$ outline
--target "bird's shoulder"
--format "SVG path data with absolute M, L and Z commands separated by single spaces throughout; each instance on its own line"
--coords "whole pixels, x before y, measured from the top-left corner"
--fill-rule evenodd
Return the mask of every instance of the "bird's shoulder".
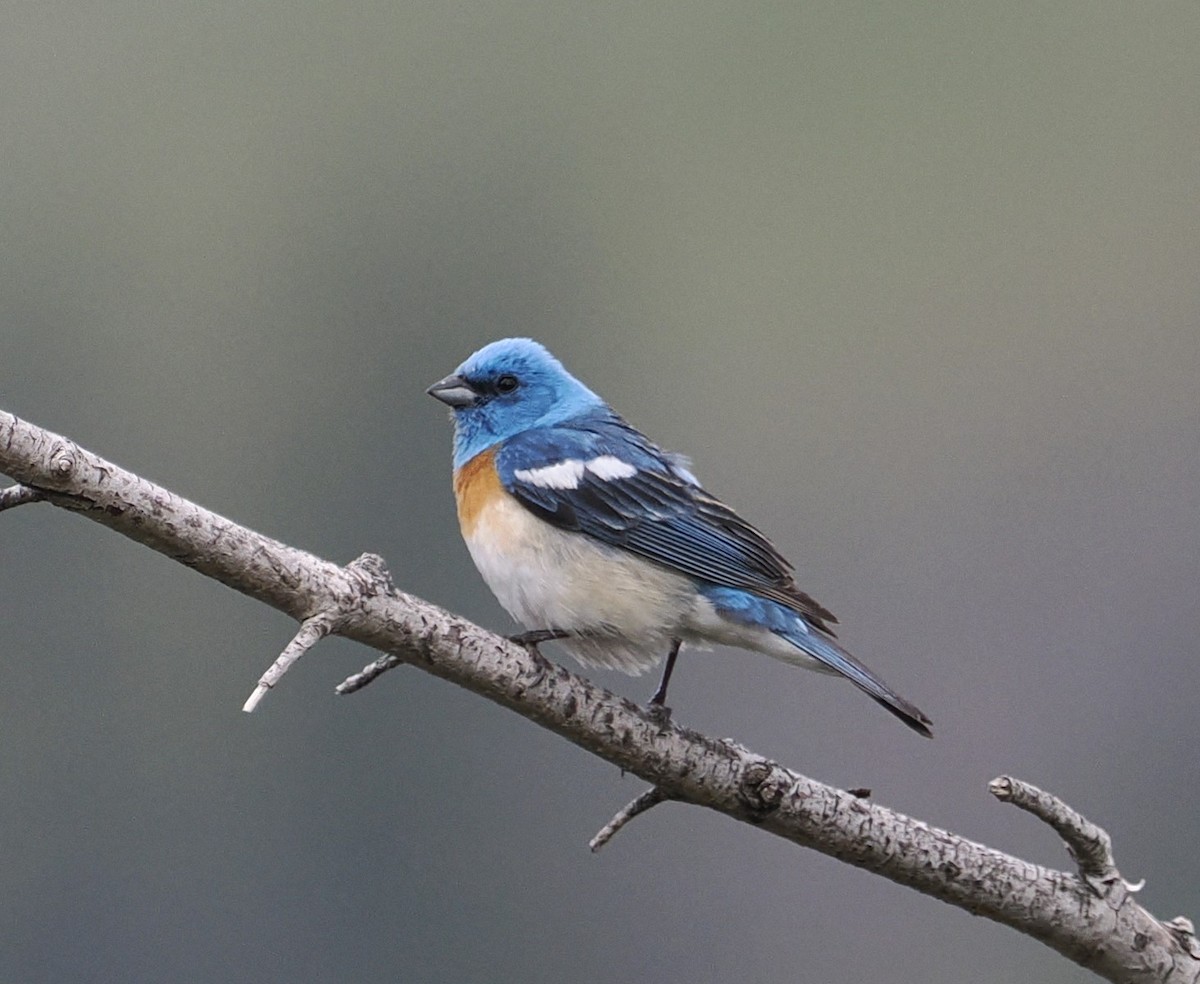
M 602 480 L 604 475 L 611 475 L 610 480 L 619 480 L 632 470 L 671 475 L 677 470 L 686 475 L 686 469 L 679 469 L 683 459 L 665 452 L 611 410 L 596 409 L 552 425 L 527 428 L 499 443 L 495 449 L 496 467 L 504 481 L 531 481 L 530 474 L 546 466 L 568 463 L 568 468 L 557 472 L 534 475 L 532 481 L 540 481 L 544 487 L 568 488 L 572 485 L 568 476 L 581 469 Z M 587 466 L 598 458 L 605 458 L 606 462 Z

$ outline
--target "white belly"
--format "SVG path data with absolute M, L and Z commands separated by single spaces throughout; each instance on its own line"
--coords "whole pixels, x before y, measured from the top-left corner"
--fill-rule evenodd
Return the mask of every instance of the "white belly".
M 673 637 L 691 635 L 685 629 L 695 605 L 695 590 L 688 579 L 651 563 L 596 542 L 581 534 L 561 531 L 536 518 L 512 499 L 500 498 L 489 503 L 480 514 L 467 544 L 476 566 L 502 606 L 529 629 L 561 629 L 582 634 L 563 643 L 582 663 L 618 668 L 631 673 L 641 673 L 666 655 Z

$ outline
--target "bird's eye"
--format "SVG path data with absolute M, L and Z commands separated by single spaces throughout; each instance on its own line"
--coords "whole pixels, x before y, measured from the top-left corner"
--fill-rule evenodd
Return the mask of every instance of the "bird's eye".
M 500 375 L 496 382 L 496 388 L 501 393 L 511 393 L 519 386 L 519 380 L 513 375 L 510 374 Z

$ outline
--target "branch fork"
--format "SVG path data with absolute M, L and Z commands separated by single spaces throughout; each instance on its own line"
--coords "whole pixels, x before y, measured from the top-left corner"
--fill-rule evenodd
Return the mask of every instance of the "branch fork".
M 354 618 L 360 617 L 367 600 L 396 594 L 384 558 L 367 552 L 346 566 L 347 582 L 353 588 L 334 596 L 329 606 L 303 619 L 296 634 L 280 655 L 263 674 L 242 709 L 251 714 L 266 695 L 301 658 L 326 636 L 343 632 Z M 402 662 L 399 658 L 388 654 L 372 663 L 368 668 L 350 678 L 337 688 L 337 693 L 348 693 L 367 685 L 383 672 Z M 376 672 L 367 672 L 376 667 Z
M 989 782 L 989 791 L 1002 802 L 1007 802 L 1033 815 L 1049 825 L 1063 838 L 1067 851 L 1077 865 L 1080 879 L 1099 897 L 1109 899 L 1118 888 L 1122 893 L 1135 893 L 1144 887 L 1144 880 L 1133 885 L 1123 878 L 1116 866 L 1109 834 L 1057 797 L 1034 786 L 1009 776 L 1001 776 Z

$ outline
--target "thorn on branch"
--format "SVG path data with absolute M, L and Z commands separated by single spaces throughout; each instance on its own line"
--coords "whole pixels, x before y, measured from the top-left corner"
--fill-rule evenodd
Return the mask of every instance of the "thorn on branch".
M 1110 834 L 1055 796 L 1023 781 L 1007 776 L 1001 776 L 989 782 L 989 791 L 1000 801 L 1009 803 L 1035 816 L 1052 827 L 1065 841 L 1068 852 L 1077 864 L 1080 877 L 1101 897 L 1106 897 L 1113 886 L 1119 885 L 1128 893 L 1139 891 L 1144 885 L 1144 880 L 1135 884 L 1125 881 L 1116 867 Z
M 281 654 L 260 678 L 254 690 L 243 706 L 243 711 L 248 713 L 253 712 L 269 690 L 273 688 L 287 671 L 307 652 L 334 629 L 336 622 L 334 615 L 328 612 L 321 612 L 304 620 L 295 636 Z
M 616 814 L 589 842 L 590 849 L 593 853 L 598 851 L 603 847 L 631 820 L 662 802 L 668 801 L 671 797 L 659 787 L 655 786 L 645 791 Z
M 17 484 L 0 490 L 0 511 L 26 504 L 43 501 L 45 497 L 40 491 L 29 486 Z

